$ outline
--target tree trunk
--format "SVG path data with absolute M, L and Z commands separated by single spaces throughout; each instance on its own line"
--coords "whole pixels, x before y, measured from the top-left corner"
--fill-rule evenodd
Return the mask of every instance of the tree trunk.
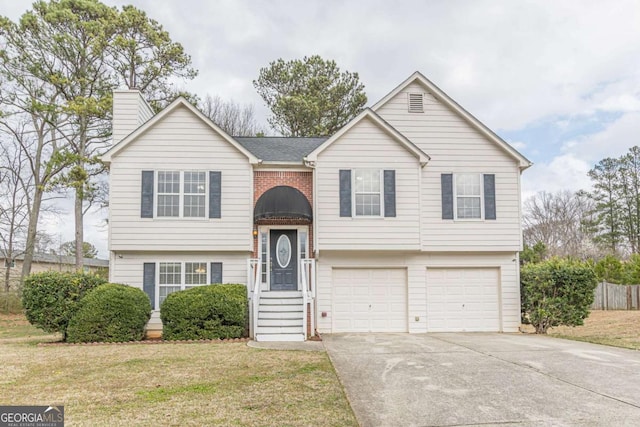
M 77 271 L 82 272 L 83 270 L 83 260 L 84 262 L 83 253 L 83 205 L 82 188 L 76 188 L 75 191 L 74 210 L 75 218 L 75 262 Z
M 11 259 L 5 255 L 5 262 L 8 262 L 5 272 L 5 292 L 9 293 L 10 289 L 10 279 L 11 263 Z
M 43 195 L 43 190 L 40 186 L 36 186 L 29 221 L 24 257 L 20 282 L 21 284 L 24 278 L 30 274 L 34 252 L 37 228 Z

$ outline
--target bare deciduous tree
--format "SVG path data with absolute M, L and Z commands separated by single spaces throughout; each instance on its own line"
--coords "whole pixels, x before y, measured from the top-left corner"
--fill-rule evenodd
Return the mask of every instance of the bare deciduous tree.
M 540 242 L 546 246 L 548 255 L 553 256 L 572 256 L 580 258 L 584 258 L 595 255 L 596 249 L 593 243 L 590 224 L 592 220 L 593 202 L 581 193 L 576 193 L 565 190 L 554 193 L 540 192 L 525 201 L 523 220 L 525 244 L 532 246 Z
M 218 96 L 213 97 L 208 94 L 202 103 L 199 106 L 202 112 L 224 131 L 230 135 L 235 136 L 254 136 L 265 133 L 264 129 L 257 123 L 253 107 L 251 104 L 241 105 L 232 101 L 225 101 Z

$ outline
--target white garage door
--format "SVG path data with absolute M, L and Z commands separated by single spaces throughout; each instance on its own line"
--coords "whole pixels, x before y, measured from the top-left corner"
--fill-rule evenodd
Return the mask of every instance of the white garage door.
M 332 332 L 407 332 L 407 278 L 406 269 L 356 269 L 334 268 L 332 272 L 333 304 L 333 313 Z
M 433 332 L 470 331 L 500 331 L 499 274 L 499 270 L 495 268 L 427 268 L 427 331 Z

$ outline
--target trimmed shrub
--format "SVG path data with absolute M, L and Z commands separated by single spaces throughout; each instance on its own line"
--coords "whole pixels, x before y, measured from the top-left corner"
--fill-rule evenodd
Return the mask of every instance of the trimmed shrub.
M 70 320 L 77 311 L 80 300 L 91 290 L 102 284 L 106 283 L 105 279 L 92 274 L 72 273 L 50 271 L 32 274 L 25 279 L 22 290 L 22 304 L 29 322 L 47 332 L 61 332 L 66 341 L 67 328 Z
M 589 264 L 574 260 L 563 260 L 555 258 L 536 264 L 527 264 L 521 268 L 521 303 L 523 323 L 533 324 L 537 333 L 546 334 L 549 327 L 561 325 L 573 326 L 582 325 L 584 320 L 589 314 L 589 308 L 593 301 L 597 280 L 595 272 Z
M 67 331 L 67 342 L 121 342 L 142 340 L 144 336 L 144 329 L 151 315 L 151 306 L 148 296 L 140 289 L 125 285 L 108 283 L 91 290 L 82 300 L 79 309 L 71 319 Z
M 240 284 L 217 284 L 213 285 L 195 287 L 187 290 L 172 293 L 165 299 L 160 308 L 160 314 L 163 325 L 163 339 L 170 340 L 239 338 L 245 334 L 248 308 L 245 286 Z

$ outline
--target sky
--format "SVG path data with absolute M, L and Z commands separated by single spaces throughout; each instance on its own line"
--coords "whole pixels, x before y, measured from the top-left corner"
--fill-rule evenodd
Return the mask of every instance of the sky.
M 360 0 L 251 1 L 247 0 L 210 1 L 204 0 L 102 0 L 111 6 L 134 5 L 162 24 L 174 40 L 182 44 L 200 73 L 196 79 L 184 83 L 183 88 L 202 97 L 208 94 L 254 106 L 258 120 L 265 125 L 269 113 L 252 84 L 262 67 L 277 59 L 293 60 L 316 54 L 336 61 L 341 69 L 359 73 L 371 106 L 415 71 L 419 71 L 535 164 L 522 175 L 523 200 L 541 191 L 590 189 L 587 173 L 601 158 L 621 156 L 640 140 L 640 0 L 564 0 L 560 1 L 460 0 L 440 1 Z M 88 214 L 84 238 L 98 248 L 101 257 L 108 257 L 105 210 Z M 74 239 L 71 201 L 59 203 L 67 214 L 45 220 L 43 227 L 61 241 Z M 0 0 L 0 14 L 15 20 L 30 7 L 31 1 Z

